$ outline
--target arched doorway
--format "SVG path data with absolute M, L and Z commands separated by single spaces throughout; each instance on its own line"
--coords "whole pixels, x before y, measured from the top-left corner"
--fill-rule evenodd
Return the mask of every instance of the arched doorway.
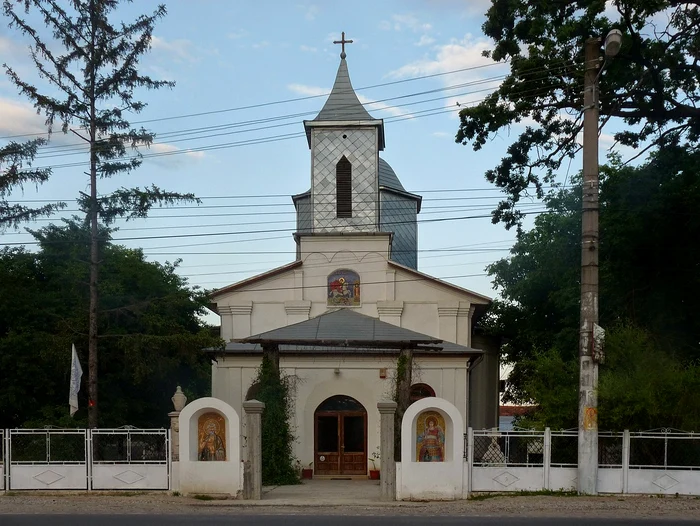
M 319 475 L 365 475 L 367 471 L 367 412 L 363 405 L 353 398 L 345 395 L 337 395 L 327 399 L 319 405 L 314 414 L 314 474 Z

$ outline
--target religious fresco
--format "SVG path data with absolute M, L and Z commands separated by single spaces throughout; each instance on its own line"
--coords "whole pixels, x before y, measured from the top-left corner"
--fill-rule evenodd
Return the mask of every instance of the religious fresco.
M 201 461 L 226 461 L 226 433 L 225 420 L 222 414 L 215 412 L 209 412 L 200 416 L 198 420 L 198 459 Z
M 358 274 L 350 270 L 342 269 L 334 272 L 328 276 L 328 289 L 327 306 L 358 306 L 361 304 L 360 297 L 360 279 Z
M 437 411 L 432 410 L 430 411 L 425 411 L 417 417 L 416 434 L 416 462 L 441 462 L 445 461 L 445 421 L 443 416 Z

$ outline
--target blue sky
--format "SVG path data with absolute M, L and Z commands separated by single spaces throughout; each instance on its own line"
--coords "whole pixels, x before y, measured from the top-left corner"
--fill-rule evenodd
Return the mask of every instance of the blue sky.
M 158 134 L 141 167 L 133 173 L 98 183 L 102 194 L 121 186 L 157 185 L 168 190 L 194 193 L 204 201 L 199 207 L 154 210 L 147 220 L 117 223 L 122 228 L 114 234 L 115 241 L 130 247 L 142 247 L 149 260 L 182 260 L 180 272 L 193 284 L 208 288 L 222 287 L 294 259 L 294 210 L 289 196 L 310 188 L 310 156 L 301 120 L 313 118 L 323 105 L 339 64 L 340 46 L 331 44 L 343 32 L 355 42 L 346 47 L 349 72 L 355 89 L 373 117 L 386 119 L 386 148 L 382 156 L 393 167 L 406 189 L 424 196 L 420 221 L 442 218 L 448 220 L 419 224 L 419 270 L 493 297 L 494 293 L 483 267 L 506 255 L 515 235 L 486 217 L 460 220 L 456 217 L 488 216 L 501 195 L 484 178 L 484 170 L 494 165 L 519 129 L 497 136 L 479 153 L 453 142 L 458 125 L 456 105 L 481 100 L 507 70 L 483 58 L 480 52 L 490 46 L 480 30 L 489 1 L 415 0 L 368 2 L 174 0 L 166 3 L 169 14 L 155 28 L 152 51 L 142 61 L 141 71 L 157 78 L 177 81 L 175 89 L 138 93 L 149 106 L 133 119 Z M 79 191 L 87 191 L 87 155 L 76 150 L 77 136 L 56 133 L 36 164 L 55 167 L 51 181 L 36 192 L 31 187 L 10 199 L 73 200 Z M 43 132 L 43 121 L 3 75 L 0 80 L 0 136 Z M 0 59 L 33 79 L 25 39 L 4 24 L 0 28 Z M 118 12 L 125 21 L 155 8 L 156 2 L 139 0 Z M 31 241 L 29 234 L 10 231 L 0 235 L 0 244 Z M 570 173 L 580 169 L 576 159 Z M 533 201 L 530 210 L 543 208 Z

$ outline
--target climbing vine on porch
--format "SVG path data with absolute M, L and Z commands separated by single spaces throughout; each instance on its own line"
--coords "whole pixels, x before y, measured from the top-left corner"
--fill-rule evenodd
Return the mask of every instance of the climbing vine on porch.
M 295 484 L 299 483 L 299 476 L 293 465 L 293 443 L 295 439 L 289 424 L 291 413 L 293 378 L 281 375 L 278 367 L 269 356 L 264 356 L 255 381 L 259 387 L 255 397 L 266 404 L 262 416 L 262 481 L 264 485 L 276 485 Z

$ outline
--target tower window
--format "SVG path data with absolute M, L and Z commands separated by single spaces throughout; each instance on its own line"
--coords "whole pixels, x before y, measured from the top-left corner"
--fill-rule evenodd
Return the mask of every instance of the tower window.
M 336 165 L 336 192 L 337 218 L 352 218 L 352 166 L 344 155 Z

